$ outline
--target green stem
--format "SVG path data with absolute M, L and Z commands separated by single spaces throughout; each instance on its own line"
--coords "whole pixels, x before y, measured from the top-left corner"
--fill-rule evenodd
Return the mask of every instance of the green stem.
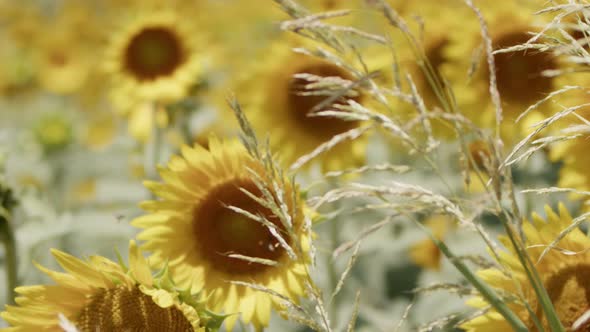
M 516 315 L 496 293 L 492 288 L 476 276 L 461 260 L 457 258 L 443 242 L 438 239 L 425 227 L 419 224 L 417 224 L 429 234 L 431 238 L 444 255 L 448 258 L 455 267 L 479 292 L 482 296 L 497 312 L 501 314 L 512 327 L 515 332 L 528 332 L 529 330 L 519 317 Z
M 0 216 L 0 239 L 3 243 L 5 248 L 5 260 L 7 295 L 6 303 L 14 304 L 15 293 L 15 289 L 17 286 L 17 263 L 16 246 L 14 232 L 8 219 L 1 215 Z
M 561 322 L 557 314 L 550 298 L 530 258 L 523 247 L 519 245 L 518 241 L 514 238 L 514 232 L 507 222 L 503 222 L 508 236 L 526 273 L 527 277 L 531 283 L 544 312 L 550 327 L 550 330 L 554 332 L 564 332 L 566 331 Z

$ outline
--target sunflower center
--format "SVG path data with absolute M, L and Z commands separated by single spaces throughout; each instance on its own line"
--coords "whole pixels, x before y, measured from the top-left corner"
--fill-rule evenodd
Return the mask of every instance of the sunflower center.
M 125 64 L 128 71 L 135 75 L 138 80 L 152 80 L 172 74 L 184 61 L 183 46 L 177 34 L 165 27 L 149 27 L 142 30 L 135 35 L 128 44 L 125 54 Z
M 53 51 L 55 52 L 51 52 L 48 56 L 48 62 L 53 65 L 57 67 L 61 67 L 65 66 L 68 62 L 68 58 L 64 53 L 57 51 Z
M 558 68 L 552 56 L 547 52 L 541 52 L 533 50 L 525 50 L 514 52 L 502 53 L 495 55 L 495 61 L 497 73 L 497 79 L 498 89 L 501 94 L 508 102 L 528 105 L 535 102 L 553 90 L 553 82 L 551 78 L 542 76 L 542 71 Z M 498 48 L 505 48 L 518 45 L 526 42 L 531 37 L 523 31 L 519 31 L 506 34 L 495 40 L 494 43 Z
M 241 256 L 276 261 L 285 253 L 275 236 L 271 234 L 268 227 L 240 213 L 230 210 L 228 206 L 236 207 L 255 215 L 263 217 L 272 224 L 286 241 L 288 240 L 278 219 L 271 211 L 265 208 L 244 193 L 239 188 L 243 188 L 257 197 L 262 197 L 261 192 L 251 180 L 234 180 L 218 186 L 211 191 L 197 209 L 194 218 L 193 228 L 198 241 L 199 251 L 214 268 L 230 274 L 256 274 L 264 271 L 271 266 L 246 260 Z
M 563 325 L 568 328 L 589 309 L 590 311 L 590 264 L 579 264 L 561 269 L 547 278 L 545 284 L 548 294 Z M 581 332 L 583 331 L 590 332 L 590 324 L 586 324 L 583 328 L 576 330 Z M 537 305 L 536 316 L 541 317 L 542 310 L 539 304 Z M 543 322 L 544 327 L 548 332 L 549 326 L 544 317 Z M 529 323 L 533 331 L 534 325 Z
M 294 120 L 306 131 L 322 140 L 327 140 L 338 134 L 343 133 L 354 128 L 358 125 L 358 121 L 345 121 L 340 119 L 321 116 L 312 116 L 312 110 L 319 112 L 330 110 L 334 110 L 333 104 L 347 105 L 347 100 L 353 100 L 360 103 L 362 97 L 342 97 L 330 104 L 316 110 L 314 108 L 331 97 L 330 95 L 339 92 L 335 91 L 322 91 L 315 89 L 306 89 L 306 85 L 312 83 L 310 80 L 302 78 L 294 78 L 289 82 L 288 89 L 289 93 L 287 103 L 289 112 Z M 342 79 L 351 80 L 355 79 L 349 73 L 335 65 L 325 62 L 318 62 L 301 68 L 294 74 L 309 74 L 321 77 L 336 77 Z
M 159 331 L 184 332 L 193 331 L 192 326 L 181 311 L 174 307 L 163 308 L 154 303 L 151 297 L 142 293 L 138 288 L 129 289 L 123 286 L 119 286 L 111 289 L 102 289 L 92 296 L 91 300 L 83 309 L 75 322 L 78 329 L 83 332 L 108 331 Z

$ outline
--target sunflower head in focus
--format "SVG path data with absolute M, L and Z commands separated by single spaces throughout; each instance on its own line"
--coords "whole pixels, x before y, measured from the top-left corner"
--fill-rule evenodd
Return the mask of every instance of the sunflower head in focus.
M 199 145 L 192 148 L 184 145 L 181 156 L 173 157 L 167 167 L 159 170 L 163 181 L 145 183 L 160 200 L 146 202 L 141 206 L 149 213 L 134 220 L 131 224 L 144 230 L 138 235 L 144 242 L 143 247 L 152 253 L 150 260 L 158 266 L 167 265 L 175 279 L 181 286 L 192 286 L 202 291 L 212 309 L 221 310 L 226 314 L 240 314 L 243 323 L 251 323 L 258 329 L 268 325 L 272 307 L 280 308 L 280 304 L 270 294 L 234 282 L 254 284 L 280 294 L 296 303 L 303 292 L 308 277 L 306 266 L 309 261 L 309 232 L 306 226 L 303 208 L 297 189 L 289 180 L 271 174 L 260 160 L 253 158 L 237 140 L 223 142 L 211 137 L 207 150 Z M 225 320 L 230 331 L 239 315 L 232 315 Z
M 135 243 L 131 240 L 129 268 L 100 256 L 91 256 L 86 262 L 58 250 L 52 250 L 52 254 L 66 273 L 54 271 L 38 266 L 40 270 L 47 274 L 57 284 L 20 287 L 15 290 L 20 295 L 16 300 L 17 306 L 6 305 L 6 310 L 0 314 L 2 318 L 12 326 L 6 331 L 62 331 L 59 320 L 59 313 L 75 325 L 80 332 L 103 331 L 206 331 L 207 318 L 218 319 L 201 308 L 190 293 L 177 290 L 165 270 L 155 279 L 148 265 Z
M 135 10 L 123 11 L 120 21 L 113 30 L 113 36 L 110 40 L 104 67 L 106 72 L 111 78 L 113 86 L 111 96 L 116 107 L 125 113 L 147 102 L 160 103 L 164 104 L 180 100 L 188 94 L 190 89 L 198 80 L 203 71 L 204 47 L 202 40 L 202 30 L 195 28 L 191 10 L 180 10 L 170 7 L 148 7 L 142 10 L 139 5 Z
M 580 324 L 579 320 L 590 306 L 590 251 L 590 238 L 579 229 L 575 228 L 560 240 L 555 247 L 551 249 L 542 258 L 542 253 L 567 228 L 572 226 L 572 218 L 561 203 L 558 214 L 546 206 L 547 220 L 534 213 L 532 220 L 523 223 L 527 252 L 535 266 L 558 316 L 565 328 L 571 328 L 576 324 Z M 531 312 L 535 314 L 545 331 L 549 331 L 549 325 L 542 313 L 542 307 L 539 302 L 513 247 L 507 237 L 502 237 L 501 241 L 509 250 L 499 254 L 501 268 L 484 269 L 478 272 L 479 277 L 494 288 L 516 300 L 508 303 L 511 310 L 518 315 L 531 331 L 537 331 Z M 509 323 L 495 310 L 491 309 L 480 316 L 464 323 L 461 327 L 469 332 L 486 331 L 511 331 Z M 482 298 L 478 297 L 468 301 L 469 305 L 478 308 L 484 308 L 488 305 Z M 589 331 L 590 327 L 582 325 L 575 331 Z M 524 303 L 530 307 L 529 311 Z
M 285 38 L 271 46 L 265 53 L 268 57 L 268 61 L 250 66 L 238 83 L 237 96 L 241 103 L 253 126 L 262 137 L 269 136 L 272 149 L 276 151 L 284 164 L 288 165 L 339 135 L 364 126 L 364 122 L 329 116 L 319 116 L 316 112 L 341 111 L 344 106 L 355 103 L 371 108 L 372 98 L 357 81 L 363 74 L 347 64 L 348 60 L 330 60 L 314 55 L 295 51 L 291 48 L 306 46 L 313 53 L 320 47 L 314 43 L 297 43 L 298 40 Z M 319 155 L 317 160 L 324 170 L 342 169 L 360 164 L 365 159 L 366 137 L 362 136 L 354 140 L 343 141 L 330 150 Z M 378 57 L 366 57 L 366 62 L 370 72 L 386 68 Z

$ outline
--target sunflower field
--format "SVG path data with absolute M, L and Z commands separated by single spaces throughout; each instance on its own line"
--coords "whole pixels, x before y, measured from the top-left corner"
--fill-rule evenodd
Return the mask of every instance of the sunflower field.
M 0 0 L 0 332 L 216 331 L 369 332 L 450 331 L 481 332 L 590 332 L 590 0 Z

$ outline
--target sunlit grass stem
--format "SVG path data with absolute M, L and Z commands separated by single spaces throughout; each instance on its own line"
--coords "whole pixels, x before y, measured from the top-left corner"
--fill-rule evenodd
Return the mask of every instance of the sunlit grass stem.
M 438 239 L 425 227 L 418 223 L 429 235 L 432 240 L 442 252 L 462 275 L 466 278 L 468 282 L 476 288 L 483 297 L 497 312 L 501 314 L 516 332 L 525 332 L 529 330 L 519 317 L 509 308 L 504 300 L 498 296 L 496 292 L 487 284 L 475 275 L 461 260 L 456 257 L 444 243 Z

